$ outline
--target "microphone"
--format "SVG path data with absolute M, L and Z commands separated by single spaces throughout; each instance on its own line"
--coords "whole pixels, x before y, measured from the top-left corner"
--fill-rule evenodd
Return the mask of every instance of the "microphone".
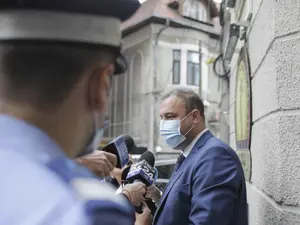
M 117 163 L 116 167 L 118 168 L 122 168 L 128 163 L 129 159 L 128 151 L 129 152 L 130 150 L 131 152 L 134 145 L 134 141 L 133 141 L 132 137 L 131 137 L 127 135 L 121 135 L 115 139 L 107 145 L 100 150 L 105 151 L 116 155 L 117 157 Z
M 131 166 L 127 166 L 129 167 L 124 168 L 121 175 L 121 180 L 123 184 L 129 183 L 128 182 L 126 179 L 129 172 L 131 168 Z M 154 168 L 153 166 L 154 171 L 155 169 L 154 182 L 158 179 L 158 171 L 155 166 Z M 143 159 L 144 157 L 139 158 L 141 159 L 141 158 Z
M 122 175 L 123 179 L 126 175 L 126 180 L 130 183 L 137 182 L 141 182 L 148 186 L 152 185 L 154 181 L 156 170 L 152 167 L 154 167 L 155 159 L 153 153 L 149 151 L 145 151 L 141 156 L 138 162 L 134 164 L 128 169 L 123 171 Z M 142 208 L 140 205 L 139 207 L 135 207 L 137 213 L 141 214 L 142 212 Z M 147 206 L 149 203 L 147 204 L 146 202 Z
M 139 162 L 145 160 L 152 166 L 150 167 L 154 167 L 155 162 L 155 158 L 152 152 L 150 151 L 145 151 L 141 156 L 138 161 Z
M 117 139 L 121 137 L 124 139 L 127 149 L 128 154 L 130 154 L 135 146 L 135 145 L 134 141 L 132 137 L 128 135 L 121 135 L 121 136 L 117 138 Z M 119 188 L 120 185 L 119 182 L 116 177 L 108 176 L 106 177 L 105 178 L 106 182 L 110 183 L 111 184 L 116 188 Z M 118 168 L 119 168 L 126 163 L 125 165 L 126 166 L 129 161 L 129 159 L 128 158 L 127 162 L 121 163 L 120 161 L 120 165 L 115 166 Z M 109 146 L 113 143 L 109 143 L 107 147 L 106 145 L 102 150 L 106 150 L 111 148 Z M 118 156 L 118 160 L 120 157 L 115 153 L 115 149 L 112 153 Z M 121 178 L 121 182 L 127 178 Z M 131 169 L 126 167 L 125 169 Z M 123 171 L 122 174 L 120 175 L 123 175 Z M 123 169 L 124 167 L 124 166 L 122 167 Z
M 153 167 L 154 167 L 155 159 L 153 153 L 149 151 L 147 151 L 143 153 L 138 162 L 132 165 L 126 177 L 126 180 L 130 183 L 137 182 L 141 182 L 148 186 L 152 185 L 154 181 L 155 171 Z
M 154 181 L 155 183 L 158 178 L 158 171 L 156 167 L 154 167 L 155 172 Z
M 126 180 L 128 174 L 131 168 L 131 166 L 127 166 L 129 167 L 124 168 L 122 172 L 121 177 L 122 184 L 124 184 L 128 183 Z
M 151 212 L 152 216 L 154 216 L 157 209 L 155 202 L 150 198 L 146 198 L 145 202 Z M 155 169 L 154 182 L 158 179 L 158 171 L 155 166 L 154 168 L 153 166 L 154 171 Z

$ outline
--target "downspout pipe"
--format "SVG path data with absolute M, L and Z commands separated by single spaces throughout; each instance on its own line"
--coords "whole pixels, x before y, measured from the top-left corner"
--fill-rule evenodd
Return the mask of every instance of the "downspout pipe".
M 155 38 L 153 48 L 153 59 L 154 57 L 153 66 L 153 72 L 154 70 L 153 79 L 153 150 L 152 150 L 154 155 L 156 155 L 156 148 L 158 145 L 158 132 L 159 134 L 158 125 L 158 120 L 157 122 L 158 115 L 156 115 L 157 111 L 157 107 L 158 97 L 160 93 L 160 90 L 156 89 L 158 88 L 157 79 L 158 81 L 158 69 L 157 65 L 158 59 L 156 52 L 158 45 L 159 39 L 164 30 L 166 30 L 170 25 L 170 20 L 168 17 L 166 20 L 165 26 L 160 29 Z
M 160 91 L 158 90 L 157 89 L 157 83 L 158 69 L 157 64 L 158 58 L 156 52 L 156 50 L 158 46 L 159 39 L 164 30 L 165 30 L 169 27 L 170 23 L 170 19 L 168 17 L 166 20 L 165 26 L 160 29 L 155 38 L 155 45 L 153 46 L 154 62 L 154 78 L 153 89 L 156 94 Z

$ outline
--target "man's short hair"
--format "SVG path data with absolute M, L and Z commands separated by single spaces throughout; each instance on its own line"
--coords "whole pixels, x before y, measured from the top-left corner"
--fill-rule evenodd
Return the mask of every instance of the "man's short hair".
M 187 88 L 175 88 L 177 89 L 173 89 L 165 93 L 161 98 L 162 101 L 172 96 L 175 96 L 182 100 L 184 102 L 185 106 L 186 113 L 188 113 L 192 111 L 193 109 L 197 109 L 200 113 L 200 115 L 204 117 L 204 104 L 199 95 L 192 90 Z
M 2 85 L 0 90 L 1 98 L 16 102 L 22 104 L 27 104 L 41 110 L 55 110 L 68 96 L 89 67 L 100 60 L 106 60 L 110 63 L 113 63 L 115 55 L 110 47 L 100 46 L 100 47 L 51 42 L 41 42 L 37 41 L 33 42 L 24 42 L 0 43 L 0 72 Z

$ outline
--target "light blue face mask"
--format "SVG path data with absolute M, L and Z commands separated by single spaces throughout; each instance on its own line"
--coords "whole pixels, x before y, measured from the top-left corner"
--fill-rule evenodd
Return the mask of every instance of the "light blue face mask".
M 104 123 L 103 127 L 97 129 L 96 127 L 98 123 L 98 117 L 96 113 L 95 112 L 94 117 L 95 130 L 94 132 L 87 144 L 83 152 L 78 155 L 79 156 L 81 156 L 92 153 L 93 151 L 98 149 L 100 143 L 103 137 L 105 129 L 108 127 L 108 121 L 109 123 L 108 117 L 106 117 Z
M 99 145 L 103 137 L 104 133 L 104 128 L 99 128 L 101 129 L 98 129 L 94 136 L 92 146 L 93 150 L 95 150 L 99 148 Z
M 104 120 L 103 127 L 97 129 L 97 124 L 99 124 L 98 118 L 100 117 L 95 113 L 94 112 L 95 129 L 94 137 L 92 142 L 92 146 L 93 150 L 95 150 L 99 148 L 99 145 L 104 135 L 104 133 L 105 129 L 108 127 L 109 119 L 108 121 L 108 116 L 106 116 Z
M 160 123 L 160 133 L 161 137 L 163 137 L 167 145 L 171 148 L 176 149 L 182 142 L 186 140 L 186 135 L 191 131 L 194 126 L 193 124 L 186 134 L 181 134 L 180 130 L 180 126 L 181 122 L 190 114 L 188 114 L 181 120 L 161 120 Z

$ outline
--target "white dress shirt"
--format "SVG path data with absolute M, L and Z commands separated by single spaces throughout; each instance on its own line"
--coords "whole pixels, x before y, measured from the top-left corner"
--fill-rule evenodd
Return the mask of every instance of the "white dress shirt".
M 207 131 L 209 130 L 207 128 L 205 129 L 197 135 L 194 139 L 182 152 L 185 157 L 187 157 L 196 143 L 203 134 Z

